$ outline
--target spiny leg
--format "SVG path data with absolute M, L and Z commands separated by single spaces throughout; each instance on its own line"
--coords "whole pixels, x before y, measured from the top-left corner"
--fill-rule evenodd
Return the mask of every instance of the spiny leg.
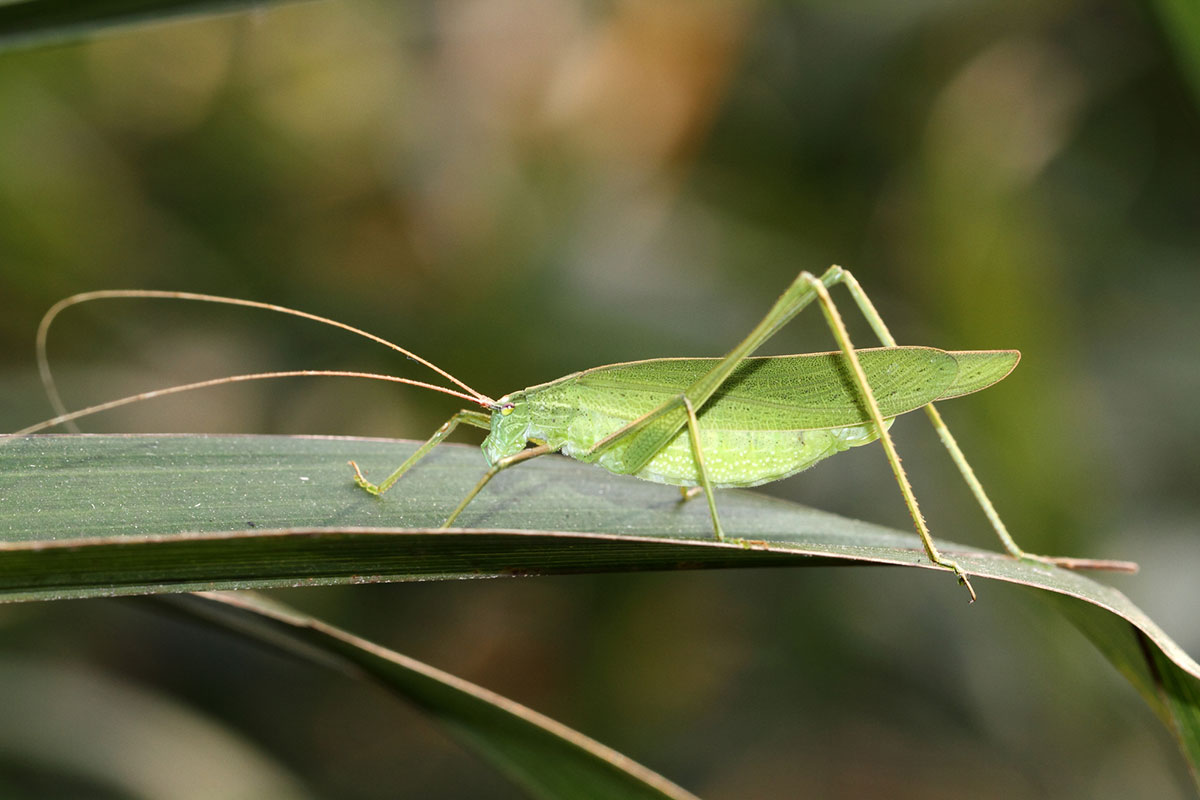
M 439 428 L 430 439 L 417 450 L 380 484 L 376 485 L 367 480 L 355 461 L 350 461 L 349 465 L 354 469 L 356 484 L 371 494 L 378 496 L 383 494 L 413 466 L 453 432 L 459 423 L 464 423 L 487 430 L 490 426 L 490 416 L 480 412 L 465 409 L 458 412 Z
M 699 432 L 699 425 L 695 410 L 692 404 L 685 395 L 682 399 L 687 415 L 687 426 L 700 485 L 705 494 L 709 508 L 716 538 L 720 541 L 724 541 L 725 537 L 719 518 L 714 494 L 704 461 Z
M 476 485 L 459 504 L 440 527 L 444 529 L 450 527 L 462 512 L 492 478 L 501 471 L 509 467 L 526 460 L 554 452 L 553 448 L 544 444 L 523 450 L 511 456 L 499 459 L 484 475 Z
M 826 287 L 842 280 L 844 273 L 839 267 L 832 267 L 819 278 L 802 271 L 747 337 L 703 376 L 687 388 L 682 397 L 689 404 L 684 408 L 694 413 L 681 420 L 671 414 L 680 401 L 675 398 L 609 435 L 593 446 L 589 454 L 601 452 L 626 439 L 626 469 L 634 475 L 686 424 L 692 424 L 695 409 L 701 408 L 741 363 L 792 319 L 815 298 L 819 299 L 828 324 L 848 361 L 858 389 L 867 406 L 916 527 L 931 561 L 953 571 L 970 592 L 973 601 L 976 596 L 966 575 L 957 563 L 942 556 L 933 542 L 874 397 L 846 329 Z M 715 523 L 715 504 L 711 492 L 707 492 Z
M 928 556 L 932 562 L 953 571 L 970 593 L 972 602 L 976 599 L 976 595 L 966 574 L 957 562 L 942 556 L 934 543 L 908 478 L 884 421 L 877 402 L 851 341 L 843 320 L 826 287 L 826 281 L 844 280 L 846 273 L 837 266 L 831 268 L 819 279 L 809 274 L 808 282 L 818 297 L 827 322 L 849 364 L 856 386 L 867 408 L 870 420 L 875 427 L 895 477 Z
M 1017 545 L 938 410 L 931 402 L 923 408 L 945 448 L 1007 551 L 1015 558 L 1033 560 L 1070 569 L 1116 569 L 1124 571 L 1135 565 L 1125 562 L 1065 557 L 1052 557 L 1028 553 Z M 858 308 L 883 345 L 889 347 L 896 347 L 897 343 L 871 300 L 850 271 L 835 268 L 841 272 L 838 281 L 846 287 Z
M 931 402 L 924 407 L 927 414 L 938 435 L 1001 541 L 1010 554 L 1019 559 L 1029 557 L 1015 542 L 945 423 L 939 412 Z M 851 272 L 842 269 L 840 282 L 844 284 L 864 317 L 884 346 L 895 347 L 897 343 L 875 306 Z
M 693 411 L 702 407 L 741 363 L 792 319 L 815 298 L 819 299 L 828 324 L 849 364 L 857 387 L 867 406 L 916 527 L 931 561 L 954 572 L 975 599 L 975 593 L 959 564 L 941 556 L 933 542 L 874 397 L 846 329 L 826 287 L 843 280 L 845 272 L 835 265 L 818 278 L 807 272 L 801 272 L 747 337 L 685 391 L 683 396 Z M 626 471 L 634 475 L 667 444 L 692 417 L 680 419 L 672 413 L 679 404 L 678 398 L 673 398 L 647 414 L 612 433 L 590 448 L 589 456 L 612 447 L 619 441 L 625 441 Z

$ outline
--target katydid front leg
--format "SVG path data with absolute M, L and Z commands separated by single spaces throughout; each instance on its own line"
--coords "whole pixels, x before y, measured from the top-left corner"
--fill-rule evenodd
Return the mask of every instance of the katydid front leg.
M 398 481 L 404 474 L 451 434 L 459 423 L 463 423 L 487 430 L 491 427 L 491 415 L 467 409 L 458 412 L 439 428 L 432 437 L 419 448 L 379 485 L 368 482 L 355 461 L 348 462 L 354 470 L 356 484 L 375 496 L 381 496 Z M 501 459 L 487 471 L 477 484 L 458 505 L 440 527 L 444 529 L 450 527 L 460 514 L 494 476 L 506 468 L 526 460 L 553 452 L 549 447 L 542 445 L 524 450 L 512 456 Z
M 411 468 L 454 431 L 458 424 L 463 423 L 486 430 L 490 428 L 490 415 L 467 409 L 459 411 L 438 429 L 433 436 L 408 458 L 381 483 L 377 485 L 368 481 L 354 460 L 349 462 L 354 471 L 356 484 L 371 494 L 377 496 L 382 495 Z

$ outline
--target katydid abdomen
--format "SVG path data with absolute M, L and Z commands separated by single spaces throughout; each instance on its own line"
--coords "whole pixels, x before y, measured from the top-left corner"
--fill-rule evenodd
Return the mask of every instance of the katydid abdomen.
M 869 443 L 878 438 L 877 433 L 866 426 L 852 426 L 832 429 L 788 431 L 701 429 L 700 439 L 706 458 L 706 467 L 712 486 L 719 488 L 750 487 L 786 478 L 850 447 Z M 671 485 L 693 487 L 701 483 L 687 431 L 682 431 L 637 472 L 626 470 L 623 445 L 615 445 L 593 462 L 616 474 L 628 474 L 650 481 Z M 599 435 L 580 436 L 591 424 L 573 426 L 563 453 L 574 457 L 585 456 L 590 447 L 625 424 L 614 420 L 594 427 Z

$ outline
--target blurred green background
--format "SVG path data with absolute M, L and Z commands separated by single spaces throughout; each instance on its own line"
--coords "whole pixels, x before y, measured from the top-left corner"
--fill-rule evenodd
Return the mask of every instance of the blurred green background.
M 599 363 L 666 355 L 720 355 L 745 334 L 798 271 L 838 263 L 855 271 L 902 343 L 955 348 L 1020 348 L 1024 361 L 1004 384 L 942 408 L 1020 544 L 1037 552 L 1140 560 L 1143 574 L 1102 578 L 1127 592 L 1193 655 L 1199 654 L 1200 477 L 1200 58 L 1170 4 L 1092 1 L 803 3 L 498 0 L 406 4 L 349 0 L 271 6 L 243 14 L 136 29 L 80 44 L 0 54 L 0 428 L 11 430 L 50 415 L 33 364 L 33 334 L 43 310 L 66 294 L 98 288 L 178 288 L 290 305 L 358 325 L 412 348 L 492 397 Z M 983 583 L 973 607 L 950 579 L 914 570 L 818 569 L 601 576 L 287 591 L 286 599 L 354 631 L 516 698 L 625 752 L 707 798 L 785 797 L 1174 798 L 1192 791 L 1172 740 L 1130 688 L 1078 634 L 1018 588 Z M 254 770 L 287 773 L 318 797 L 508 797 L 517 793 L 424 720 L 372 690 L 154 613 L 135 600 L 0 607 L 0 665 L 26 696 L 55 697 L 75 680 L 120 681 L 259 750 Z M 360 368 L 426 377 L 385 350 L 310 323 L 238 309 L 115 300 L 69 313 L 49 344 L 71 408 L 158 386 L 259 369 Z M 95 417 L 84 430 L 318 433 L 425 438 L 457 408 L 453 400 L 415 390 L 331 380 L 234 387 Z M 907 514 L 879 449 L 864 447 L 764 491 L 905 530 Z M 923 419 L 915 415 L 894 430 L 936 537 L 993 547 L 992 534 Z M 225 763 L 192 724 L 162 718 L 153 730 L 191 756 L 149 756 L 136 737 L 111 754 L 117 775 Z M 140 706 L 66 689 L 61 729 L 82 759 Z M 26 754 L 0 746 L 0 788 L 60 787 L 63 753 Z M 772 353 L 830 349 L 833 341 L 814 312 L 770 342 Z M 0 727 L 21 732 L 30 720 L 9 712 Z

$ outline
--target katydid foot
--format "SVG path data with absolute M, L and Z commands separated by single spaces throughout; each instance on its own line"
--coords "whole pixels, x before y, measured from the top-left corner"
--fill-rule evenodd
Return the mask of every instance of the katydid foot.
M 367 480 L 355 461 L 352 460 L 347 463 L 353 468 L 355 475 L 355 481 L 356 485 L 372 495 L 378 497 L 382 495 L 382 491 L 377 485 L 372 483 Z

